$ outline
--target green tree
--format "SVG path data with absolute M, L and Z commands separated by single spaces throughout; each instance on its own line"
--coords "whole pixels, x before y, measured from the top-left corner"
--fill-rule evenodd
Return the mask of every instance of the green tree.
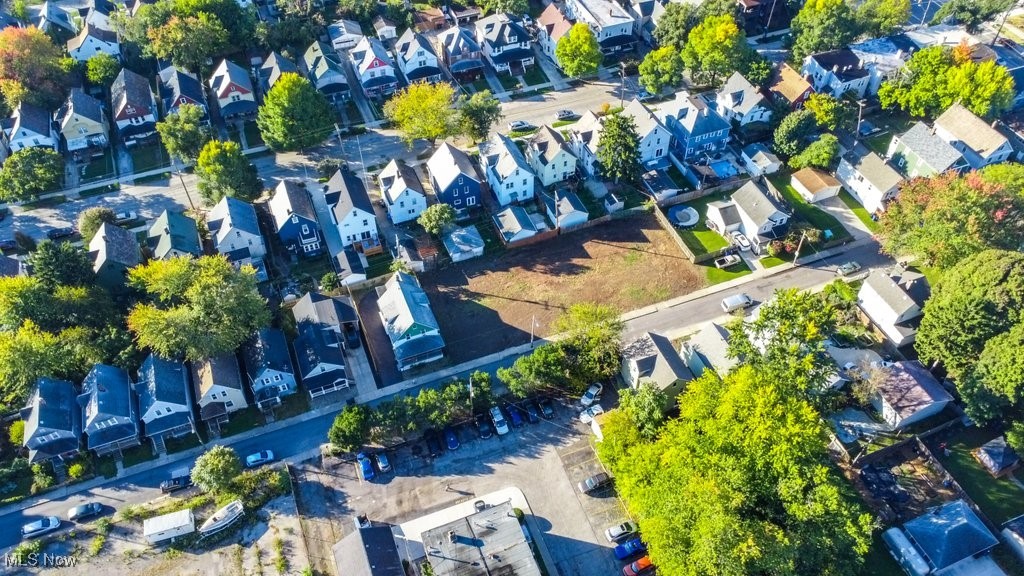
M 84 243 L 88 244 L 92 239 L 102 224 L 105 223 L 114 224 L 116 220 L 116 214 L 111 208 L 103 207 L 91 207 L 81 212 L 78 217 L 77 224 L 77 229 Z
M 799 110 L 791 113 L 782 119 L 773 136 L 774 149 L 778 152 L 790 156 L 798 154 L 810 140 L 818 129 L 814 114 L 809 110 Z
M 19 150 L 10 155 L 0 169 L 0 198 L 8 202 L 33 200 L 45 192 L 56 190 L 62 182 L 64 173 L 64 162 L 62 157 L 52 149 L 39 147 L 32 147 Z
M 492 95 L 489 90 L 484 90 L 467 97 L 463 95 L 459 97 L 457 108 L 460 112 L 460 133 L 476 141 L 484 140 L 488 135 L 492 126 L 502 118 L 502 111 L 500 101 Z
M 51 289 L 61 286 L 87 286 L 93 284 L 95 277 L 92 260 L 86 250 L 69 242 L 52 242 L 47 240 L 40 243 L 35 252 L 30 255 L 29 260 L 35 278 Z
M 756 87 L 765 87 L 770 79 L 774 69 L 773 63 L 763 57 L 755 49 L 748 49 L 745 56 L 742 61 L 740 68 L 743 75 L 748 81 Z
M 241 461 L 233 449 L 222 445 L 215 445 L 198 457 L 191 470 L 191 480 L 204 491 L 213 494 L 218 494 L 229 488 L 233 480 L 241 474 L 242 468 Z
M 377 13 L 377 0 L 339 0 L 337 8 L 338 16 L 350 19 L 363 23 L 369 23 Z
M 1013 0 L 949 0 L 940 7 L 934 15 L 931 24 L 938 24 L 944 22 L 954 22 L 962 25 L 971 33 L 977 32 L 983 23 L 992 20 L 995 15 L 1003 12 L 1013 7 Z
M 150 348 L 162 356 L 171 358 L 182 357 L 191 361 L 214 357 L 234 351 L 255 331 L 269 323 L 270 313 L 256 286 L 255 270 L 247 266 L 237 271 L 223 256 L 210 256 L 196 259 L 175 259 L 151 262 L 129 270 L 129 283 L 147 294 L 148 300 L 135 305 L 128 316 L 128 327 L 133 332 L 140 347 Z
M 603 56 L 596 38 L 588 26 L 583 23 L 575 23 L 568 32 L 560 38 L 556 46 L 555 55 L 559 65 L 565 73 L 571 77 L 576 78 L 596 73 L 603 60 Z
M 681 54 L 684 63 L 694 80 L 703 84 L 715 84 L 728 74 L 740 68 L 749 49 L 744 34 L 737 25 L 733 17 L 729 15 L 707 17 L 690 32 L 687 42 Z
M 256 200 L 262 192 L 262 185 L 255 167 L 242 152 L 240 145 L 233 141 L 211 140 L 205 144 L 199 155 L 195 169 L 200 193 L 206 203 L 210 205 L 218 203 L 225 195 L 246 201 Z
M 347 452 L 355 451 L 368 441 L 371 427 L 371 411 L 363 405 L 349 405 L 338 413 L 328 433 L 328 437 L 332 445 L 338 449 Z
M 149 40 L 148 49 L 157 58 L 169 60 L 175 65 L 198 73 L 207 59 L 224 54 L 230 47 L 229 34 L 221 22 L 208 13 L 200 13 L 196 16 L 172 17 L 162 26 L 149 30 L 148 35 Z
M 712 17 L 728 16 L 738 20 L 740 14 L 739 5 L 731 0 L 706 0 L 701 2 L 698 11 L 698 18 L 702 21 Z
M 838 160 L 840 146 L 837 137 L 831 134 L 824 134 L 817 140 L 808 145 L 803 151 L 790 158 L 788 163 L 790 167 L 796 170 L 807 167 L 811 167 L 829 170 L 833 169 Z
M 324 29 L 322 15 L 317 14 L 313 17 L 286 11 L 278 21 L 269 23 L 260 22 L 256 27 L 256 35 L 259 43 L 272 51 L 284 52 L 291 55 L 302 55 L 306 49 L 324 33 Z
M 675 46 L 670 45 L 650 51 L 644 58 L 639 67 L 640 82 L 650 94 L 659 94 L 664 87 L 676 86 L 682 81 L 684 68 L 683 60 Z M 670 4 L 670 6 L 684 6 L 680 4 Z
M 549 391 L 559 393 L 564 393 L 571 390 L 567 369 L 568 358 L 562 347 L 557 344 L 544 344 L 536 348 L 531 354 L 517 358 L 511 367 L 506 368 L 502 367 L 497 370 L 497 377 L 514 396 L 524 398 L 541 391 Z
M 494 14 L 505 13 L 515 15 L 527 14 L 529 11 L 529 4 L 528 0 L 481 0 L 479 3 L 488 14 Z
M 844 102 L 826 93 L 813 93 L 806 101 L 804 105 L 805 109 L 809 110 L 813 113 L 818 126 L 830 131 L 834 131 L 841 126 L 847 123 L 849 119 L 849 109 Z
M 252 8 L 244 8 L 234 0 L 173 0 L 173 6 L 174 14 L 182 18 L 197 17 L 207 14 L 227 31 L 229 45 L 233 47 L 232 50 L 252 48 L 254 44 L 256 17 L 256 10 Z
M 322 143 L 330 134 L 334 125 L 334 115 L 330 105 L 326 99 L 310 82 L 300 75 L 292 73 L 286 73 L 281 76 L 268 93 L 259 109 L 256 121 L 265 142 L 273 150 L 299 150 Z
M 76 371 L 71 359 L 65 354 L 58 336 L 44 331 L 30 321 L 26 321 L 14 330 L 0 330 L 0 406 L 7 412 L 13 409 L 19 409 L 25 405 L 32 385 L 41 377 L 69 377 Z
M 427 207 L 416 220 L 428 233 L 438 237 L 446 228 L 455 222 L 455 211 L 450 205 L 443 203 L 439 203 Z
M 987 249 L 1017 250 L 1024 242 L 1024 197 L 997 183 L 991 183 L 974 173 L 964 176 L 948 173 L 930 178 L 912 179 L 903 185 L 898 196 L 888 206 L 880 221 L 880 237 L 883 251 L 896 257 L 913 255 L 927 264 L 944 270 L 949 269 Z
M 21 446 L 24 441 L 24 426 L 25 422 L 22 420 L 14 420 L 8 429 L 8 439 L 12 446 Z
M 443 82 L 432 84 L 422 81 L 411 84 L 391 97 L 384 105 L 384 115 L 396 125 L 407 145 L 411 146 L 414 140 L 422 138 L 430 141 L 432 145 L 439 138 L 443 139 L 459 133 L 460 115 L 453 105 L 455 101 L 453 88 L 450 84 Z
M 53 308 L 52 289 L 47 287 L 38 277 L 17 276 L 13 277 L 0 277 L 0 330 L 13 330 L 18 328 L 25 320 L 29 320 L 36 324 L 50 325 L 52 321 Z
M 648 440 L 653 440 L 656 436 L 666 418 L 665 411 L 669 404 L 669 398 L 650 381 L 642 380 L 638 388 L 625 388 L 619 393 L 620 408 L 627 415 L 642 437 Z
M 612 178 L 617 183 L 623 181 L 632 182 L 638 180 L 640 168 L 639 138 L 634 120 L 630 115 L 616 114 L 605 118 L 602 130 L 600 134 L 596 156 L 602 175 L 608 178 Z
M 202 121 L 205 113 L 202 107 L 186 103 L 179 106 L 177 113 L 168 114 L 163 121 L 157 122 L 156 129 L 168 154 L 184 163 L 194 163 L 205 145 L 213 138 L 212 130 Z
M 115 11 L 111 16 L 111 21 L 123 40 L 138 47 L 142 54 L 152 56 L 149 46 L 149 32 L 167 23 L 174 13 L 174 8 L 172 0 L 159 0 L 150 4 L 141 4 L 135 13 L 131 14 L 127 11 Z
M 857 34 L 857 26 L 852 8 L 843 0 L 807 0 L 793 20 L 791 26 L 794 38 L 793 57 L 795 61 L 802 62 L 808 55 L 835 49 L 847 45 Z
M 56 108 L 63 102 L 67 84 L 67 70 L 62 66 L 63 46 L 57 47 L 45 33 L 34 27 L 20 28 L 13 25 L 0 31 L 0 92 L 8 107 L 14 109 L 22 100 L 51 110 Z
M 121 65 L 117 58 L 105 53 L 100 53 L 89 58 L 86 63 L 86 77 L 90 84 L 105 89 L 109 87 L 120 71 Z
M 951 68 L 947 75 L 947 94 L 945 99 L 951 104 L 958 102 L 980 117 L 991 119 L 1010 109 L 1016 93 L 1014 81 L 1005 67 L 992 60 L 978 63 L 972 61 Z
M 665 6 L 665 10 L 654 32 L 655 39 L 660 47 L 674 47 L 677 51 L 681 51 L 685 45 L 690 31 L 701 21 L 697 13 L 697 9 L 693 4 L 670 2 Z
M 909 23 L 911 12 L 911 0 L 865 0 L 856 9 L 855 15 L 860 31 L 870 37 L 878 37 L 891 35 L 899 31 L 903 25 Z

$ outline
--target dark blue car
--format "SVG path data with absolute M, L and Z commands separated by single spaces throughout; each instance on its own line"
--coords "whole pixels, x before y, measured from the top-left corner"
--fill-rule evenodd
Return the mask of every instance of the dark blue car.
M 359 453 L 357 456 L 360 470 L 364 480 L 369 481 L 375 476 L 374 469 L 371 460 L 363 453 Z
M 633 538 L 619 545 L 614 548 L 614 554 L 619 560 L 623 560 L 646 551 L 646 547 L 640 538 Z
M 460 447 L 460 443 L 457 435 L 454 429 L 450 427 L 444 428 L 444 436 L 448 451 L 449 450 L 455 450 Z
M 513 404 L 508 404 L 507 409 L 511 422 L 511 423 L 514 428 L 518 428 L 522 426 L 525 418 L 522 410 Z

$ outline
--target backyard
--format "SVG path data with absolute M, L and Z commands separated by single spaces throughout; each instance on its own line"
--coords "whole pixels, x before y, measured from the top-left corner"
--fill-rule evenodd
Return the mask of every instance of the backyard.
M 449 358 L 455 364 L 530 341 L 531 321 L 538 336 L 549 334 L 551 322 L 572 304 L 587 301 L 603 302 L 628 311 L 694 291 L 707 284 L 704 271 L 692 265 L 679 250 L 675 242 L 650 214 L 610 222 L 524 248 L 486 253 L 484 257 L 419 275 L 445 337 Z
M 971 451 L 997 436 L 997 432 L 990 430 L 974 427 L 966 429 L 956 429 L 957 433 L 947 440 L 950 456 L 946 457 L 934 446 L 933 451 L 950 473 L 993 523 L 999 525 L 1008 520 L 1024 513 L 1024 491 L 1019 482 L 1011 478 L 993 478 L 974 458 Z
M 769 178 L 770 182 L 782 195 L 792 208 L 798 217 L 815 228 L 824 231 L 829 230 L 833 234 L 832 239 L 841 239 L 849 237 L 849 233 L 836 218 L 806 200 L 790 185 L 788 173 L 780 172 Z
M 676 230 L 679 235 L 688 248 L 697 256 L 717 251 L 729 246 L 729 242 L 719 233 L 709 229 L 706 225 L 707 209 L 708 202 L 719 200 L 719 196 L 708 196 L 686 203 L 686 205 L 695 209 L 699 215 L 698 223 L 693 227 L 685 230 L 681 229 Z
M 132 159 L 133 167 L 135 173 L 140 173 L 155 169 L 169 166 L 169 159 L 160 142 L 150 144 L 141 144 L 128 149 Z

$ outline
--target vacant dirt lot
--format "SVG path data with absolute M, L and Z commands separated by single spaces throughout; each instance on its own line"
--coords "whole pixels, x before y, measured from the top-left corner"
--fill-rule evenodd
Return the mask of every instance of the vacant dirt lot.
M 420 275 L 420 282 L 427 292 L 447 345 L 447 354 L 454 364 L 530 341 L 531 320 L 535 318 L 535 332 L 539 337 L 548 334 L 552 320 L 572 304 L 586 301 L 601 302 L 628 311 L 696 290 L 705 284 L 704 273 L 692 265 L 651 214 L 614 221 L 532 246 L 502 252 Z

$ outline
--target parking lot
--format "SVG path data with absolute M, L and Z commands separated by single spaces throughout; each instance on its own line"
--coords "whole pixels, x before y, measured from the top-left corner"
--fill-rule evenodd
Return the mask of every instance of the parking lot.
M 603 470 L 594 453 L 590 429 L 572 419 L 578 414 L 579 405 L 556 404 L 555 418 L 512 429 L 509 434 L 481 439 L 471 424 L 456 429 L 462 446 L 432 459 L 421 440 L 388 454 L 395 470 L 364 482 L 352 462 L 326 461 L 323 468 L 300 467 L 297 476 L 310 556 L 319 570 L 327 569 L 332 539 L 340 539 L 354 529 L 353 516 L 365 513 L 372 522 L 398 524 L 502 488 L 517 487 L 525 494 L 559 574 L 569 576 L 616 573 L 622 569 L 603 533 L 606 528 L 627 519 L 613 488 L 607 488 L 588 496 L 579 493 L 576 486 L 580 480 Z M 309 533 L 309 527 L 316 529 L 316 536 Z

